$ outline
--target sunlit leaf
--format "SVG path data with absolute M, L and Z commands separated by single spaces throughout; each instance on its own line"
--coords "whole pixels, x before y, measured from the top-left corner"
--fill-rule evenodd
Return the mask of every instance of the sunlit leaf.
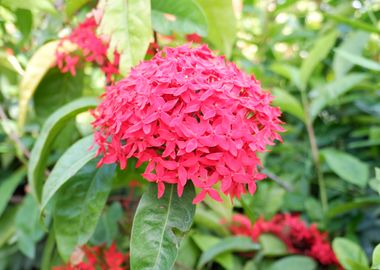
M 345 238 L 343 238 L 339 237 L 334 239 L 333 244 L 333 250 L 342 266 L 347 270 L 357 270 L 351 266 L 350 261 L 354 261 L 363 266 L 367 266 L 368 264 L 368 260 L 364 252 L 360 246 L 352 241 Z
M 335 52 L 342 57 L 348 61 L 352 63 L 360 66 L 370 70 L 376 71 L 380 71 L 380 65 L 379 63 L 372 60 L 367 59 L 361 56 L 355 55 L 345 50 L 340 49 L 336 49 Z

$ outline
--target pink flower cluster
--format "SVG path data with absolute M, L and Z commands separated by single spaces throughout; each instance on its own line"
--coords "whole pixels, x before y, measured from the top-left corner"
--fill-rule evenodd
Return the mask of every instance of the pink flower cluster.
M 313 258 L 323 265 L 334 265 L 340 267 L 340 265 L 334 253 L 328 240 L 327 234 L 319 231 L 314 223 L 308 227 L 305 223 L 298 215 L 284 214 L 276 214 L 271 220 L 267 221 L 260 217 L 253 225 L 246 216 L 237 214 L 233 216 L 232 224 L 230 226 L 230 231 L 236 235 L 242 235 L 251 237 L 256 242 L 262 233 L 270 233 L 275 235 L 285 243 L 290 253 L 306 255 Z
M 90 62 L 99 66 L 106 76 L 108 82 L 111 82 L 113 76 L 119 73 L 118 69 L 120 56 L 116 51 L 114 54 L 114 58 L 113 62 L 110 62 L 107 57 L 108 44 L 99 38 L 96 34 L 97 24 L 95 18 L 91 16 L 81 23 L 72 31 L 70 35 L 62 39 L 56 51 L 57 66 L 61 71 L 63 73 L 70 72 L 74 77 L 82 55 L 87 63 Z M 64 45 L 65 41 L 69 41 L 77 45 L 81 55 L 77 51 L 73 53 L 69 53 L 65 50 Z
M 98 154 L 103 155 L 98 165 L 118 162 L 124 169 L 129 158 L 134 157 L 138 159 L 138 166 L 147 161 L 144 179 L 158 184 L 158 198 L 164 194 L 165 184 L 177 184 L 177 192 L 180 197 L 187 182 L 192 181 L 201 191 L 192 202 L 197 203 L 203 200 L 207 194 L 217 201 L 222 200 L 215 188 L 217 183 L 221 183 L 220 190 L 232 197 L 238 197 L 247 190 L 252 194 L 256 191 L 256 181 L 266 177 L 257 170 L 260 163 L 256 153 L 266 151 L 266 145 L 273 145 L 275 140 L 282 140 L 278 133 L 283 131 L 279 117 L 281 113 L 279 109 L 270 106 L 272 96 L 261 89 L 259 81 L 241 71 L 232 63 L 228 62 L 222 57 L 214 56 L 206 45 L 194 48 L 185 45 L 174 48 L 165 48 L 150 60 L 141 63 L 131 70 L 130 75 L 113 86 L 108 87 L 101 103 L 94 112 L 95 141 L 99 146 Z

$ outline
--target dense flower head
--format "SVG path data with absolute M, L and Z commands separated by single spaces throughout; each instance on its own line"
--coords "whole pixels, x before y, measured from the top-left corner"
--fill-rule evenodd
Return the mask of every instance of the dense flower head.
M 61 40 L 56 52 L 57 66 L 64 73 L 69 72 L 74 76 L 76 73 L 76 69 L 80 62 L 81 57 L 83 57 L 84 61 L 96 64 L 105 74 L 108 82 L 111 81 L 113 76 L 119 73 L 118 69 L 120 56 L 116 51 L 114 54 L 114 58 L 112 62 L 108 60 L 107 55 L 108 43 L 99 38 L 96 33 L 97 25 L 95 18 L 91 16 L 81 23 L 73 30 L 69 36 L 65 37 Z M 69 53 L 64 49 L 66 40 L 76 45 L 81 54 L 80 56 L 77 52 Z
M 129 76 L 112 86 L 108 87 L 101 103 L 94 112 L 95 141 L 99 146 L 98 154 L 102 155 L 99 165 L 118 162 L 121 168 L 125 168 L 129 157 L 137 158 L 138 166 L 146 162 L 147 166 L 143 178 L 158 184 L 158 198 L 164 194 L 165 184 L 177 184 L 177 192 L 180 197 L 184 187 L 188 181 L 192 181 L 197 188 L 201 189 L 193 203 L 201 202 L 207 194 L 219 202 L 221 198 L 215 188 L 219 182 L 222 193 L 238 197 L 247 190 L 252 194 L 256 191 L 256 181 L 266 177 L 257 170 L 260 163 L 256 153 L 266 151 L 266 145 L 273 145 L 275 140 L 282 140 L 278 133 L 283 131 L 279 117 L 281 113 L 279 109 L 270 106 L 272 98 L 271 94 L 262 90 L 259 81 L 241 71 L 232 63 L 228 62 L 222 57 L 214 56 L 206 45 L 193 48 L 187 45 L 174 48 L 165 48 L 148 61 L 143 62 L 131 70 Z
M 81 248 L 79 253 L 81 254 L 80 258 L 73 259 L 74 262 L 70 262 L 66 265 L 53 267 L 53 270 L 122 270 L 129 269 L 128 264 L 129 259 L 129 255 L 127 252 L 124 256 L 122 252 L 118 251 L 115 244 L 112 244 L 108 249 L 105 245 L 95 246 L 84 246 Z
M 253 225 L 247 217 L 239 214 L 233 216 L 232 222 L 229 227 L 231 232 L 236 235 L 250 236 L 255 242 L 263 233 L 270 233 L 275 235 L 285 243 L 290 253 L 306 255 L 313 258 L 323 265 L 335 265 L 341 267 L 336 257 L 328 240 L 327 234 L 319 231 L 315 224 L 308 226 L 298 215 L 290 214 L 277 214 L 271 219 L 267 221 L 260 217 Z

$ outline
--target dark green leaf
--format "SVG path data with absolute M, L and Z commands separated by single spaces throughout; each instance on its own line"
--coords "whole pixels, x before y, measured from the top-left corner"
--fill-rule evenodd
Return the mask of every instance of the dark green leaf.
M 72 177 L 85 165 L 94 158 L 96 151 L 96 147 L 89 148 L 93 145 L 93 134 L 88 136 L 78 141 L 65 152 L 60 158 L 55 165 L 52 171 L 43 187 L 42 200 L 41 209 L 44 210 L 50 200 L 61 187 Z
M 157 184 L 150 184 L 149 188 L 142 198 L 136 211 L 133 223 L 131 238 L 131 270 L 148 269 L 171 269 L 176 259 L 182 235 L 190 229 L 195 211 L 195 207 L 192 203 L 195 193 L 193 185 L 188 183 L 185 188 L 182 197 L 178 198 L 175 185 L 167 185 L 165 193 L 162 198 L 157 199 Z
M 197 269 L 201 269 L 207 263 L 211 261 L 220 254 L 232 252 L 245 252 L 257 250 L 261 247 L 256 243 L 252 242 L 252 239 L 248 237 L 238 236 L 233 237 L 228 237 L 223 239 L 219 242 L 211 247 L 201 255 L 198 264 Z
M 380 198 L 376 197 L 370 197 L 368 198 L 358 198 L 354 199 L 354 201 L 344 203 L 333 206 L 328 210 L 327 215 L 330 218 L 334 217 L 338 215 L 343 214 L 349 211 L 351 211 L 357 209 L 366 208 L 380 205 Z
M 0 247 L 3 247 L 10 238 L 15 234 L 16 230 L 15 224 L 15 220 L 18 208 L 16 207 L 8 207 L 3 214 L 0 219 Z
M 367 185 L 369 175 L 368 166 L 364 163 L 355 157 L 347 153 L 342 152 L 334 149 L 324 149 L 322 153 L 329 167 L 339 176 L 346 181 L 359 186 L 363 187 Z
M 333 244 L 333 250 L 342 266 L 347 270 L 356 270 L 354 267 L 353 269 L 350 263 L 350 260 L 359 264 L 363 266 L 367 266 L 368 265 L 368 261 L 366 256 L 364 252 L 360 246 L 352 241 L 345 238 L 344 238 L 339 237 L 334 239 Z
M 208 34 L 207 39 L 211 41 L 211 43 L 223 53 L 227 56 L 227 58 L 231 56 L 232 49 L 236 36 L 237 29 L 236 28 L 236 19 L 232 7 L 232 1 L 226 0 L 196 0 L 200 5 L 203 9 L 207 19 L 208 27 Z
M 70 103 L 62 107 L 52 114 L 45 122 L 32 150 L 28 168 L 28 180 L 33 192 L 39 202 L 41 200 L 42 186 L 44 179 L 44 173 L 46 161 L 52 144 L 57 135 L 67 123 L 70 120 L 80 113 L 98 105 L 98 100 L 94 98 L 81 98 Z
M 84 244 L 88 241 L 95 230 L 98 221 L 112 187 L 112 182 L 115 170 L 115 165 L 104 165 L 98 169 L 96 167 L 96 159 L 87 164 L 78 172 L 65 183 L 56 195 L 56 201 L 53 215 L 54 231 L 60 255 L 66 260 L 68 259 L 76 247 Z
M 164 34 L 170 35 L 174 30 L 174 32 L 187 34 L 196 33 L 202 36 L 206 36 L 208 27 L 207 24 L 207 20 L 204 13 L 197 3 L 193 0 L 169 0 L 165 1 L 157 0 L 151 0 L 152 10 L 152 20 L 153 28 L 158 32 Z M 169 21 L 167 13 L 175 17 L 175 19 Z

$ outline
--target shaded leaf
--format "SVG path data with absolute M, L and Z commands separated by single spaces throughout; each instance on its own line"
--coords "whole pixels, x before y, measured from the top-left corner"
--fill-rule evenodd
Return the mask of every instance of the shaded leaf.
M 96 159 L 87 164 L 64 184 L 57 194 L 54 212 L 53 214 L 54 232 L 56 238 L 58 249 L 62 257 L 66 260 L 68 259 L 76 247 L 85 244 L 90 238 L 95 230 L 98 221 L 112 187 L 112 182 L 115 170 L 115 165 L 104 165 L 98 169 L 96 167 Z
M 207 39 L 210 40 L 213 45 L 229 58 L 231 55 L 232 49 L 236 36 L 236 20 L 235 16 L 233 12 L 232 3 L 230 0 L 196 0 L 197 2 L 203 9 L 207 19 L 208 29 L 208 34 Z
M 181 198 L 177 196 L 176 185 L 166 185 L 166 190 L 164 196 L 157 200 L 157 185 L 152 183 L 142 197 L 140 201 L 134 218 L 131 236 L 131 270 L 148 269 L 171 269 L 177 257 L 182 235 L 190 229 L 195 211 L 195 205 L 192 204 L 195 194 L 194 188 L 192 184 L 188 183 Z
M 330 207 L 330 208 L 326 214 L 327 216 L 331 218 L 344 213 L 357 209 L 366 208 L 380 205 L 380 198 L 376 197 L 370 197 L 368 198 L 357 198 L 353 201 L 340 204 Z
M 355 157 L 347 153 L 342 152 L 334 149 L 324 149 L 322 153 L 329 167 L 340 177 L 350 183 L 354 184 L 358 186 L 363 187 L 367 184 L 368 180 L 369 173 L 367 165 Z
M 41 210 L 42 212 L 50 200 L 63 185 L 72 177 L 85 165 L 94 158 L 96 151 L 96 147 L 89 148 L 93 145 L 93 134 L 88 136 L 78 141 L 67 150 L 60 158 L 55 165 L 52 171 L 43 187 Z
M 287 247 L 283 241 L 274 235 L 272 234 L 268 234 L 265 233 L 261 234 L 258 240 L 262 248 L 262 251 L 265 256 L 282 256 L 288 254 L 288 252 Z
M 303 109 L 299 101 L 287 91 L 279 88 L 273 88 L 272 92 L 274 96 L 273 105 L 278 106 L 279 106 L 281 110 L 289 113 L 298 118 L 302 121 L 304 121 L 305 117 Z
M 4 179 L 0 182 L 0 218 L 7 206 L 9 200 L 12 196 L 17 187 L 23 179 L 25 175 L 25 169 L 23 166 L 11 175 Z
M 173 31 L 178 33 L 182 33 L 187 34 L 196 33 L 202 36 L 206 36 L 208 27 L 207 24 L 207 20 L 204 13 L 197 3 L 193 0 L 169 0 L 165 1 L 157 0 L 151 0 L 152 10 L 152 21 L 153 27 L 157 32 L 168 35 L 172 34 Z M 175 19 L 171 20 L 167 18 L 167 13 L 175 17 Z
M 261 247 L 256 243 L 252 242 L 252 238 L 241 236 L 234 236 L 232 237 L 228 237 L 223 239 L 216 244 L 212 246 L 206 251 L 202 254 L 199 260 L 198 264 L 197 269 L 201 269 L 205 264 L 211 261 L 216 257 L 221 254 L 233 252 L 245 252 L 257 250 Z
M 108 57 L 112 60 L 115 50 L 120 53 L 120 73 L 125 76 L 129 71 L 131 67 L 135 65 L 144 58 L 150 42 L 152 39 L 150 0 L 101 0 L 99 4 L 100 8 L 104 10 L 103 16 L 100 22 L 98 29 L 99 34 L 109 37 L 110 41 L 108 52 Z
M 57 135 L 67 123 L 70 120 L 80 113 L 96 106 L 99 102 L 99 100 L 95 98 L 81 98 L 65 105 L 52 114 L 49 117 L 44 124 L 31 152 L 30 160 L 28 166 L 28 180 L 33 193 L 39 202 L 41 199 L 42 187 L 44 179 L 44 173 L 46 161 L 53 142 Z

